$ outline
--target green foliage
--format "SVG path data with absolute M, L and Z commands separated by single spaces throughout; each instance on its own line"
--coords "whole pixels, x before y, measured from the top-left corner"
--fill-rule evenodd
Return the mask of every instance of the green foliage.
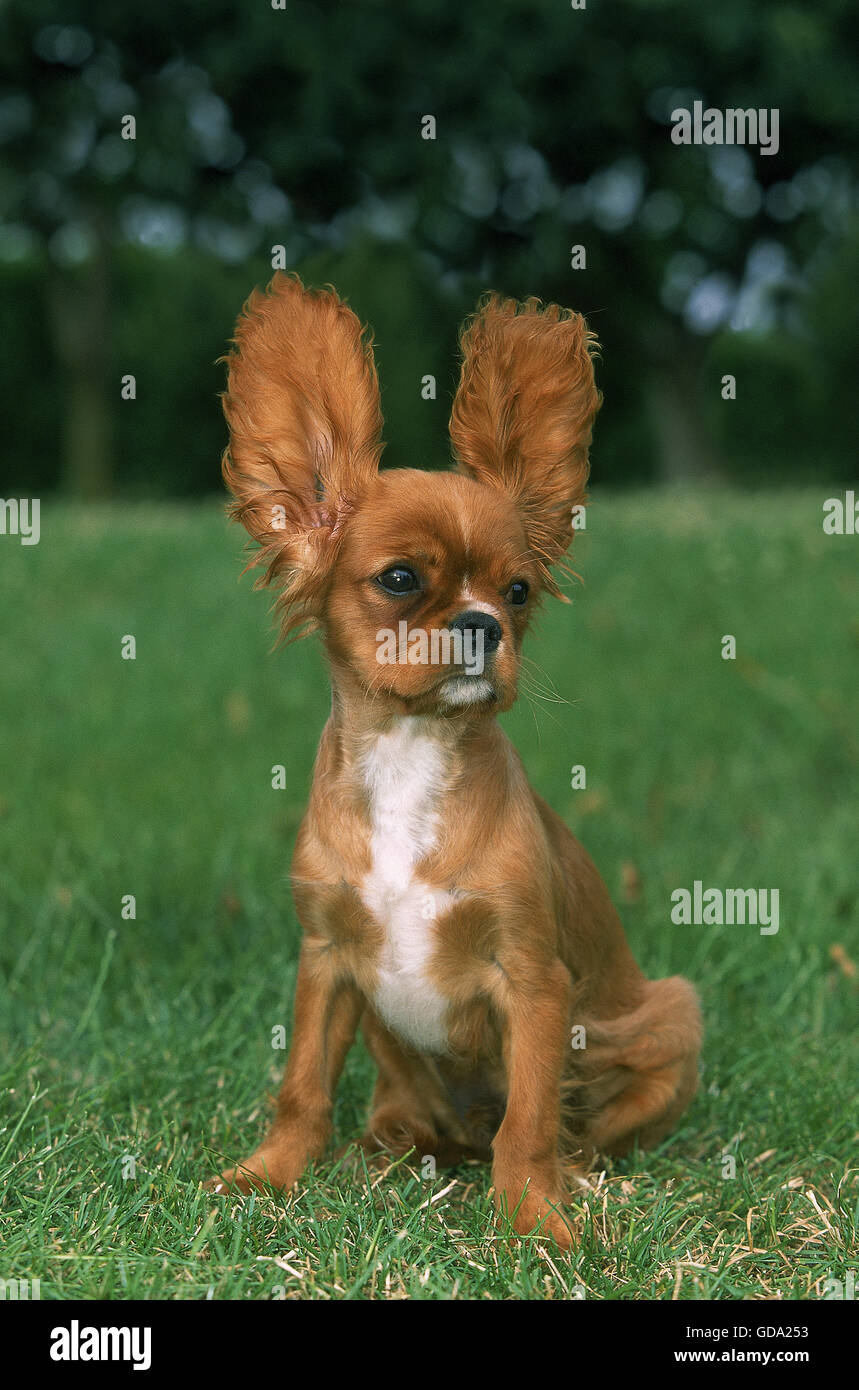
M 398 344 L 384 365 L 394 462 L 444 454 L 444 405 L 423 409 L 419 379 L 430 372 L 450 383 L 449 348 L 456 320 L 486 288 L 556 300 L 587 313 L 604 342 L 602 381 L 608 406 L 600 426 L 600 477 L 614 484 L 712 471 L 738 477 L 844 479 L 853 467 L 852 426 L 840 383 L 855 379 L 856 343 L 841 266 L 855 272 L 855 66 L 859 20 L 851 0 L 829 0 L 810 11 L 791 0 L 694 6 L 683 0 L 629 0 L 577 10 L 555 0 L 412 1 L 407 10 L 375 0 L 326 5 L 297 0 L 281 11 L 220 0 L 118 7 L 110 0 L 9 0 L 0 16 L 0 280 L 18 360 L 6 380 L 7 468 L 14 487 L 190 493 L 216 486 L 219 445 L 210 366 L 250 285 L 268 277 L 272 245 L 284 246 L 289 265 L 346 285 L 384 343 Z M 674 146 L 668 135 L 671 109 L 699 98 L 718 107 L 779 108 L 781 135 L 778 153 Z M 737 409 L 714 418 L 710 340 L 756 300 L 752 337 L 723 346 L 743 361 L 745 380 Z M 111 429 L 75 424 L 74 400 L 86 392 L 101 403 Z M 118 376 L 137 369 L 142 390 L 132 411 L 118 403 Z M 135 142 L 120 139 L 120 121 L 131 112 L 139 124 Z M 769 280 L 754 267 L 774 247 L 780 260 Z M 570 247 L 587 247 L 587 269 L 570 269 Z M 437 139 L 421 140 L 422 116 L 437 119 Z M 778 409 L 782 390 L 793 390 L 792 414 Z M 30 312 L 18 313 L 22 285 L 29 285 Z

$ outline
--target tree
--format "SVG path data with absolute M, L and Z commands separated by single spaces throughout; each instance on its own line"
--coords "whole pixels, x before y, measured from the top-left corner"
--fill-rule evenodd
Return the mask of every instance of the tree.
M 847 0 L 824 0 L 812 11 L 785 0 L 754 7 L 741 0 L 704 8 L 676 0 L 634 0 L 575 9 L 559 0 L 410 1 L 406 8 L 355 0 L 328 7 L 297 0 L 283 9 L 213 0 L 119 8 L 105 0 L 9 0 L 0 25 L 0 134 L 11 171 L 3 186 L 6 253 L 41 257 L 45 305 L 66 384 L 66 481 L 87 496 L 108 490 L 112 473 L 109 422 L 119 396 L 103 349 L 120 306 L 112 301 L 111 274 L 119 244 L 130 241 L 164 257 L 190 245 L 217 264 L 261 264 L 276 242 L 292 264 L 342 254 L 360 243 L 403 247 L 456 316 L 487 286 L 559 300 L 587 312 L 606 343 L 603 383 L 624 426 L 603 458 L 603 475 L 697 476 L 720 466 L 702 401 L 710 338 L 728 324 L 802 334 L 809 273 L 845 240 L 855 175 L 846 151 L 857 132 L 854 81 L 858 16 Z M 700 99 L 716 107 L 780 111 L 780 144 L 770 156 L 739 146 L 677 146 L 670 138 L 671 111 Z M 586 268 L 572 269 L 572 246 L 584 246 Z M 123 139 L 122 120 L 136 116 L 136 139 Z

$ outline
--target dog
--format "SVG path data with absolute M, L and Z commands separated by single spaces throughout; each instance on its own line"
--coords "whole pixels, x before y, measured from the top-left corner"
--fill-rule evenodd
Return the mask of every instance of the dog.
M 520 1236 L 538 1230 L 565 1250 L 574 1239 L 566 1208 L 570 1183 L 596 1156 L 654 1144 L 670 1131 L 695 1092 L 702 1023 L 696 991 L 682 976 L 648 981 L 630 951 L 619 918 L 590 858 L 558 816 L 530 787 L 518 755 L 495 719 L 515 702 L 523 639 L 542 598 L 562 595 L 555 574 L 571 544 L 573 509 L 584 505 L 592 424 L 601 402 L 594 378 L 595 340 L 581 316 L 552 305 L 487 296 L 461 334 L 462 366 L 450 422 L 455 470 L 380 469 L 382 418 L 372 343 L 355 314 L 332 290 L 310 291 L 294 276 L 280 274 L 248 300 L 237 322 L 223 401 L 230 436 L 222 467 L 236 517 L 255 540 L 285 637 L 320 629 L 331 674 L 332 708 L 318 750 L 309 805 L 298 834 L 292 872 L 294 900 L 302 931 L 291 1048 L 271 1128 L 251 1158 L 211 1180 L 215 1192 L 292 1188 L 330 1138 L 333 1094 L 358 1027 L 379 1070 L 364 1147 L 375 1152 L 491 1161 L 494 1201 Z M 407 637 L 406 659 L 380 659 L 392 633 Z M 429 659 L 411 660 L 421 635 L 432 638 Z

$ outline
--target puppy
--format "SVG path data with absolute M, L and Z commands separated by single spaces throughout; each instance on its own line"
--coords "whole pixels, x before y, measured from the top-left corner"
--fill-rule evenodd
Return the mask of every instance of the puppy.
M 232 510 L 256 542 L 286 635 L 319 628 L 330 667 L 333 705 L 319 747 L 309 805 L 298 835 L 291 878 L 302 930 L 291 1050 L 271 1129 L 251 1158 L 211 1182 L 215 1190 L 292 1187 L 328 1143 L 336 1082 L 359 1026 L 378 1070 L 365 1146 L 451 1161 L 472 1157 L 491 1159 L 495 1201 L 522 1235 L 538 1228 L 567 1248 L 566 1176 L 594 1156 L 653 1144 L 669 1132 L 695 1092 L 701 1025 L 696 992 L 682 977 L 648 981 L 634 960 L 607 892 L 584 849 L 528 782 L 519 758 L 494 717 L 515 701 L 525 631 L 543 595 L 560 595 L 553 571 L 570 547 L 572 509 L 584 502 L 592 424 L 600 403 L 592 367 L 594 341 L 581 317 L 553 306 L 488 297 L 462 332 L 462 370 L 450 421 L 456 471 L 379 470 L 382 418 L 372 349 L 356 317 L 333 292 L 310 292 L 294 277 L 277 275 L 265 293 L 253 292 L 237 323 L 224 402 L 230 433 L 223 474 L 235 498 Z

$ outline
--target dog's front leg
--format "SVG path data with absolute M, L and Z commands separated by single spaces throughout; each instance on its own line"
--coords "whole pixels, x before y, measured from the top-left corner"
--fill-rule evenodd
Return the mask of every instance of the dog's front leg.
M 506 1210 L 519 1234 L 527 1234 L 538 1226 L 563 1248 L 569 1248 L 573 1238 L 560 1210 L 567 1196 L 559 1161 L 560 1086 L 570 1032 L 571 982 L 562 961 L 555 959 L 545 969 L 528 964 L 527 981 L 509 972 L 501 997 L 508 1093 L 504 1119 L 494 1139 L 492 1176 L 496 1205 Z
M 232 1188 L 244 1192 L 263 1187 L 290 1188 L 297 1182 L 308 1162 L 323 1153 L 330 1134 L 334 1092 L 347 1053 L 353 1041 L 363 1001 L 353 984 L 340 978 L 330 952 L 306 938 L 301 952 L 295 996 L 293 1038 L 273 1123 L 264 1141 L 247 1161 L 224 1173 L 209 1185 L 219 1193 Z

